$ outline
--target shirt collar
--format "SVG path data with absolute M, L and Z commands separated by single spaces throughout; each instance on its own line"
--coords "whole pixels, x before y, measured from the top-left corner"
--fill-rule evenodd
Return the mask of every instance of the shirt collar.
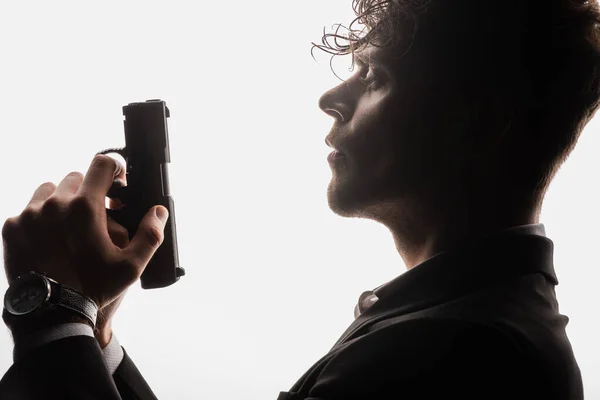
M 362 293 L 355 309 L 355 318 L 381 299 L 392 297 L 408 302 L 426 298 L 443 296 L 447 293 L 484 281 L 496 278 L 502 275 L 518 272 L 542 272 L 556 285 L 558 281 L 555 274 L 553 264 L 553 243 L 546 236 L 544 224 L 530 224 L 508 228 L 486 236 L 474 242 L 467 243 L 454 249 L 438 253 L 425 261 L 375 289 Z M 482 263 L 488 264 L 482 267 Z

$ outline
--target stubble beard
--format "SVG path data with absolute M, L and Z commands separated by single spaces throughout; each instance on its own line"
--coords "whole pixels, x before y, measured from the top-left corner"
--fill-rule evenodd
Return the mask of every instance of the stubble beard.
M 399 167 L 383 162 L 378 165 L 373 166 L 369 169 L 359 168 L 352 164 L 340 164 L 332 166 L 332 178 L 327 189 L 327 198 L 329 207 L 334 213 L 343 217 L 374 218 L 373 211 L 378 209 L 379 204 L 389 207 L 393 200 L 401 196 L 401 178 L 395 172 Z

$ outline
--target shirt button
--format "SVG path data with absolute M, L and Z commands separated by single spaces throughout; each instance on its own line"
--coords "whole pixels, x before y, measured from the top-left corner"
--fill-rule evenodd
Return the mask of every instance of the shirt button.
M 355 318 L 364 312 L 369 308 L 376 302 L 380 299 L 376 295 L 373 291 L 364 291 L 361 295 L 357 304 L 354 311 Z

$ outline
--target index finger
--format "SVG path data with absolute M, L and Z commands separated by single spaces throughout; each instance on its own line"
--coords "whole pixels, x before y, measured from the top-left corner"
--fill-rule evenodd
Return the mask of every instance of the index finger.
M 79 189 L 78 194 L 89 198 L 93 201 L 97 201 L 104 205 L 106 196 L 116 176 L 123 174 L 123 169 L 121 163 L 110 157 L 105 155 L 96 155 L 93 160 L 87 172 Z
M 118 164 L 119 170 L 118 169 L 119 172 L 115 175 L 115 179 L 120 179 L 126 182 L 126 170 L 122 163 L 119 161 L 113 158 L 116 162 Z

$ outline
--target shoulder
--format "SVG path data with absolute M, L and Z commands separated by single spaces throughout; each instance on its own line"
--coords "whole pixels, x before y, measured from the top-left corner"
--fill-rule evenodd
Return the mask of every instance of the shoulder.
M 431 358 L 443 360 L 449 356 L 461 354 L 463 359 L 470 357 L 481 358 L 482 355 L 495 355 L 494 363 L 498 363 L 501 359 L 511 361 L 525 357 L 525 353 L 517 342 L 506 332 L 497 327 L 471 321 L 455 319 L 430 319 L 424 318 L 391 325 L 388 332 L 382 327 L 381 332 L 375 331 L 375 336 L 387 337 L 392 341 L 391 346 L 401 346 L 398 341 L 392 339 L 396 336 L 403 336 L 408 340 L 412 339 L 413 343 L 411 347 L 413 351 L 422 354 L 428 349 L 427 353 L 431 354 Z M 484 359 L 489 360 L 489 356 Z
M 504 387 L 513 395 L 509 388 L 522 386 L 524 373 L 528 364 L 526 355 L 509 335 L 496 328 L 467 321 L 452 319 L 428 318 L 404 321 L 381 327 L 348 343 L 333 357 L 322 371 L 319 379 L 334 390 L 360 392 L 366 390 L 391 390 L 402 388 L 402 392 L 414 390 L 422 394 L 444 387 L 443 394 L 476 392 L 476 386 L 488 388 L 499 385 Z
M 413 354 L 418 354 L 420 359 L 428 358 L 427 355 L 434 359 L 438 359 L 445 355 L 461 351 L 463 355 L 470 352 L 478 353 L 482 351 L 503 352 L 507 351 L 514 356 L 524 355 L 519 346 L 508 334 L 495 327 L 470 321 L 451 318 L 421 318 L 402 321 L 376 328 L 348 344 L 347 350 L 351 351 L 360 349 L 374 356 L 394 357 L 395 352 L 401 351 L 403 357 Z

